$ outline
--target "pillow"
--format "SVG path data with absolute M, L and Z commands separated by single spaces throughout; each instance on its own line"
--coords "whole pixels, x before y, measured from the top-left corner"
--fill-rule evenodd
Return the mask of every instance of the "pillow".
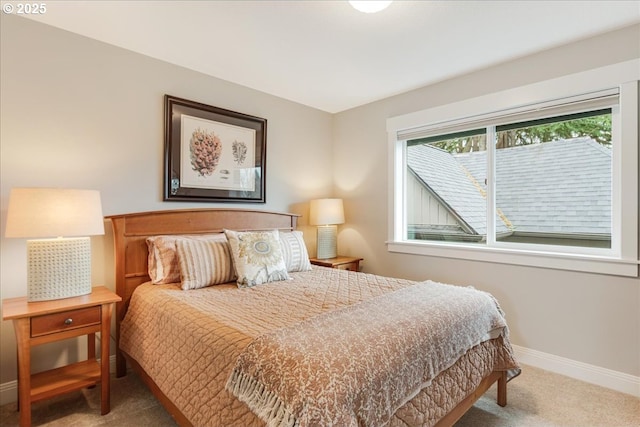
M 237 283 L 239 287 L 250 287 L 273 281 L 285 280 L 289 278 L 280 243 L 278 230 L 254 232 L 240 232 L 229 230 L 224 230 L 230 245 L 234 265 L 237 277 Z
M 185 238 L 190 239 L 205 240 L 226 241 L 226 236 L 222 233 L 215 234 L 193 235 L 165 235 L 149 237 L 146 241 L 148 248 L 148 273 L 153 284 L 164 284 L 181 282 L 180 268 L 176 250 L 176 240 Z
M 280 242 L 287 270 L 289 272 L 307 271 L 312 269 L 305 243 L 303 239 L 303 235 L 301 231 L 293 231 L 289 232 L 280 232 L 279 234 Z
M 176 239 L 175 244 L 180 267 L 181 281 L 182 290 L 197 289 L 218 284 L 227 283 L 233 281 L 236 277 L 231 258 L 229 243 L 227 241 L 208 239 L 210 240 L 186 239 Z

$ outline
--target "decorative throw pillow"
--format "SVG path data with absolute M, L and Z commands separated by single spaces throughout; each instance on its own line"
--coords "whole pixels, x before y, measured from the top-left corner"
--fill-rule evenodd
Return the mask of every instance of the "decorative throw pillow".
M 307 271 L 312 269 L 307 250 L 303 237 L 303 233 L 300 231 L 293 231 L 289 232 L 280 232 L 279 234 L 281 246 L 287 270 L 289 272 Z
M 285 280 L 289 278 L 280 243 L 278 230 L 254 232 L 240 232 L 229 230 L 224 230 L 230 245 L 234 265 L 237 277 L 238 287 L 250 287 L 273 281 Z
M 180 268 L 181 278 L 181 286 L 183 290 L 197 289 L 218 284 L 227 283 L 233 281 L 236 277 L 231 258 L 230 247 L 228 241 L 214 240 L 178 239 L 175 242 Z
M 167 235 L 153 236 L 146 239 L 148 250 L 148 273 L 153 284 L 162 284 L 177 283 L 181 281 L 179 263 L 176 251 L 176 240 L 182 239 L 210 240 L 227 242 L 226 238 L 223 233 L 218 233 L 214 234 L 192 235 Z

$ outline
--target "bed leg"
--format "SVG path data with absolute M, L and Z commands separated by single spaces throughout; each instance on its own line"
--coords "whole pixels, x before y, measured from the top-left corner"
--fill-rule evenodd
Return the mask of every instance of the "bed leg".
M 498 380 L 497 401 L 498 405 L 503 407 L 507 405 L 507 371 L 502 371 Z
M 116 348 L 116 377 L 120 378 L 126 375 L 126 360 L 124 356 L 120 350 Z

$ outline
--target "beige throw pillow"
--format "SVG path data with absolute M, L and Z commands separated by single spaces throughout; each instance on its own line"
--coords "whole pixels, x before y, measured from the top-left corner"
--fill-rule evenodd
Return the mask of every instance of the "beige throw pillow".
M 192 235 L 167 235 L 153 236 L 146 239 L 148 250 L 148 273 L 153 284 L 162 284 L 177 283 L 181 281 L 180 272 L 180 268 L 176 248 L 176 240 L 183 239 L 210 240 L 227 242 L 224 233 Z
M 224 230 L 230 245 L 234 265 L 237 276 L 238 287 L 250 287 L 273 281 L 285 280 L 289 278 L 280 243 L 278 230 L 254 232 L 240 232 L 229 230 Z
M 230 247 L 228 241 L 212 240 L 178 239 L 175 242 L 181 273 L 181 286 L 183 290 L 197 289 L 218 284 L 227 283 L 233 281 L 236 277 L 231 258 Z

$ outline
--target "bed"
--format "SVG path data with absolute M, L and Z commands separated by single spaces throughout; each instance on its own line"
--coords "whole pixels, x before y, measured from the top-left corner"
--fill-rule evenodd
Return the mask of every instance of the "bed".
M 239 209 L 189 209 L 108 216 L 113 226 L 117 293 L 123 298 L 116 310 L 116 354 L 117 376 L 125 376 L 128 362 L 180 426 L 347 425 L 452 426 L 492 384 L 497 383 L 497 404 L 507 405 L 507 382 L 520 372 L 508 339 L 508 330 L 497 302 L 490 295 L 468 288 L 429 282 L 418 282 L 305 264 L 306 250 L 296 246 L 292 237 L 298 221 L 295 214 Z M 268 284 L 238 286 L 243 273 L 229 282 L 228 272 L 215 264 L 219 284 L 183 290 L 184 286 L 195 283 L 186 250 L 204 247 L 220 247 L 218 237 L 225 236 L 230 255 L 237 256 L 237 239 L 263 232 L 280 239 L 286 263 L 286 277 L 277 278 L 279 273 L 267 270 Z M 155 284 L 156 265 L 150 269 L 148 239 L 152 240 L 175 235 L 184 281 Z M 415 319 L 430 311 L 439 327 Z M 483 305 L 493 314 L 472 313 L 473 307 Z M 237 258 L 233 258 L 233 267 L 241 268 Z M 463 332 L 450 328 L 459 323 Z M 293 242 L 286 250 L 285 239 Z M 427 339 L 427 333 L 439 334 Z

